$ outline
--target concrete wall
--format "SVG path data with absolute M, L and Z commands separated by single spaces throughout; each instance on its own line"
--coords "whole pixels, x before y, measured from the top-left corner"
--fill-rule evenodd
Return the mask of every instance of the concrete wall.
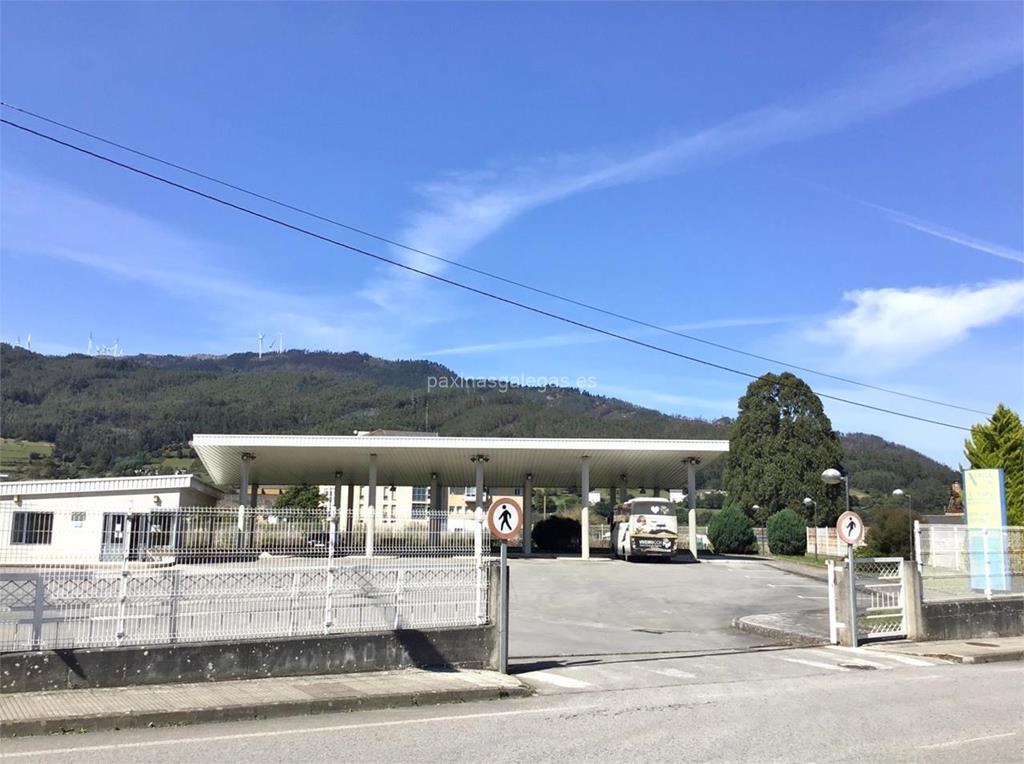
M 920 641 L 955 640 L 1024 636 L 1024 595 L 996 595 L 991 600 L 981 599 L 970 599 L 926 602 L 922 600 L 920 577 L 915 566 L 907 565 L 905 571 L 908 595 L 907 614 L 908 638 Z
M 48 690 L 233 680 L 286 676 L 322 675 L 410 668 L 498 668 L 498 627 L 499 565 L 488 565 L 488 624 L 428 630 L 403 630 L 366 634 L 342 634 L 221 642 L 4 653 L 0 655 L 0 693 L 31 692 Z
M 915 638 L 919 640 L 956 640 L 1024 636 L 1024 597 L 995 597 L 991 600 L 964 600 L 940 602 L 926 602 L 921 604 L 921 621 Z
M 227 643 L 200 643 L 166 646 L 65 650 L 3 654 L 0 658 L 0 692 L 7 693 L 98 687 L 131 686 L 149 684 L 188 683 L 288 676 L 335 674 L 417 667 L 426 668 L 497 668 L 497 630 L 493 623 L 481 626 L 424 631 L 402 630 L 378 634 L 348 634 L 300 638 L 268 639 Z

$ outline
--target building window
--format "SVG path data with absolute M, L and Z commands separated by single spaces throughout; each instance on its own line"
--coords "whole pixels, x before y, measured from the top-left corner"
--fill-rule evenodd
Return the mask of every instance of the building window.
M 424 519 L 427 517 L 428 503 L 414 502 L 411 506 L 411 519 Z
M 429 502 L 429 487 L 425 486 L 414 486 L 412 489 L 412 502 Z
M 12 544 L 52 544 L 53 512 L 14 512 L 13 517 L 13 522 L 11 540 Z

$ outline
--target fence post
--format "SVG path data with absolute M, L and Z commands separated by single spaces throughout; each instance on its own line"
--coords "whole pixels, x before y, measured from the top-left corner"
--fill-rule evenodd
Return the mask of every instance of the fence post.
M 35 576 L 35 593 L 33 619 L 32 642 L 32 650 L 41 650 L 43 621 L 45 610 L 45 596 L 46 586 L 43 574 L 40 573 Z
M 123 551 L 121 577 L 117 623 L 115 636 L 119 644 L 126 635 L 126 614 L 127 592 L 129 573 L 129 563 L 132 527 L 132 514 L 125 513 L 125 525 L 123 537 Z
M 327 551 L 327 576 L 324 611 L 324 630 L 327 634 L 333 624 L 332 611 L 332 599 L 335 577 L 335 558 L 337 529 L 337 508 L 332 506 L 328 509 L 329 517 L 329 539 Z
M 834 560 L 828 559 L 826 563 L 827 567 L 827 583 L 828 605 L 829 627 L 829 636 L 831 644 L 838 644 L 838 628 L 836 606 L 836 578 Z
M 404 580 L 405 569 L 403 568 L 398 571 L 396 586 L 395 601 L 395 609 L 393 629 L 397 630 L 401 627 L 400 608 L 402 597 L 402 592 Z
M 482 603 L 483 581 L 483 561 L 482 557 L 483 543 L 483 512 L 479 505 L 478 499 L 478 505 L 475 510 L 474 533 L 474 554 L 476 566 L 476 580 L 475 613 L 476 623 L 480 624 L 484 622 L 482 618 L 483 602 Z
M 985 587 L 984 591 L 986 599 L 991 599 L 992 595 L 991 580 L 989 547 L 988 540 L 988 528 L 983 528 L 982 533 L 984 568 L 984 573 Z
M 919 574 L 923 572 L 923 556 L 921 542 L 921 525 L 919 520 L 914 520 L 914 552 L 917 568 Z

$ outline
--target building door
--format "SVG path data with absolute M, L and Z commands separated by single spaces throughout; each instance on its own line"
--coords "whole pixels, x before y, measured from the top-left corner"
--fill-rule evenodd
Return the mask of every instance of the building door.
M 129 545 L 128 551 L 130 560 L 134 560 L 139 558 L 140 549 L 145 549 L 148 541 L 149 529 L 145 524 L 148 519 L 147 515 L 116 513 L 104 513 L 100 555 L 101 561 L 119 561 L 123 559 L 125 550 L 124 546 L 127 541 Z M 129 516 L 131 520 L 131 531 L 129 535 L 127 528 Z

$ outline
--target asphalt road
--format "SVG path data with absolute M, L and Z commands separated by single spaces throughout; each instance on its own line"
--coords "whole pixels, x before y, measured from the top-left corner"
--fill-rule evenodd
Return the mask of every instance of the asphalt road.
M 670 759 L 741 762 L 836 761 L 1018 762 L 1024 754 L 1024 664 L 962 665 L 885 652 L 879 646 L 856 650 L 836 647 L 790 648 L 730 628 L 734 616 L 773 612 L 821 613 L 825 583 L 788 574 L 759 563 L 723 561 L 699 565 L 521 560 L 512 562 L 511 669 L 537 693 L 525 699 L 224 724 L 3 741 L 1 761 L 94 762 L 251 762 L 586 761 L 650 761 Z
M 1018 762 L 1024 749 L 1024 670 L 1019 664 L 892 666 L 887 669 L 826 669 L 820 655 L 782 675 L 769 670 L 783 663 L 780 651 L 716 658 L 722 673 L 696 681 L 669 677 L 659 686 L 570 688 L 525 699 L 224 724 L 4 741 L 0 760 L 117 764 L 199 762 L 422 762 L 527 761 L 531 762 L 668 760 L 750 762 L 829 761 L 886 762 Z M 638 663 L 619 666 L 625 675 L 642 670 Z M 749 661 L 760 661 L 761 673 L 751 676 Z M 809 651 L 789 650 L 785 655 L 802 659 Z

